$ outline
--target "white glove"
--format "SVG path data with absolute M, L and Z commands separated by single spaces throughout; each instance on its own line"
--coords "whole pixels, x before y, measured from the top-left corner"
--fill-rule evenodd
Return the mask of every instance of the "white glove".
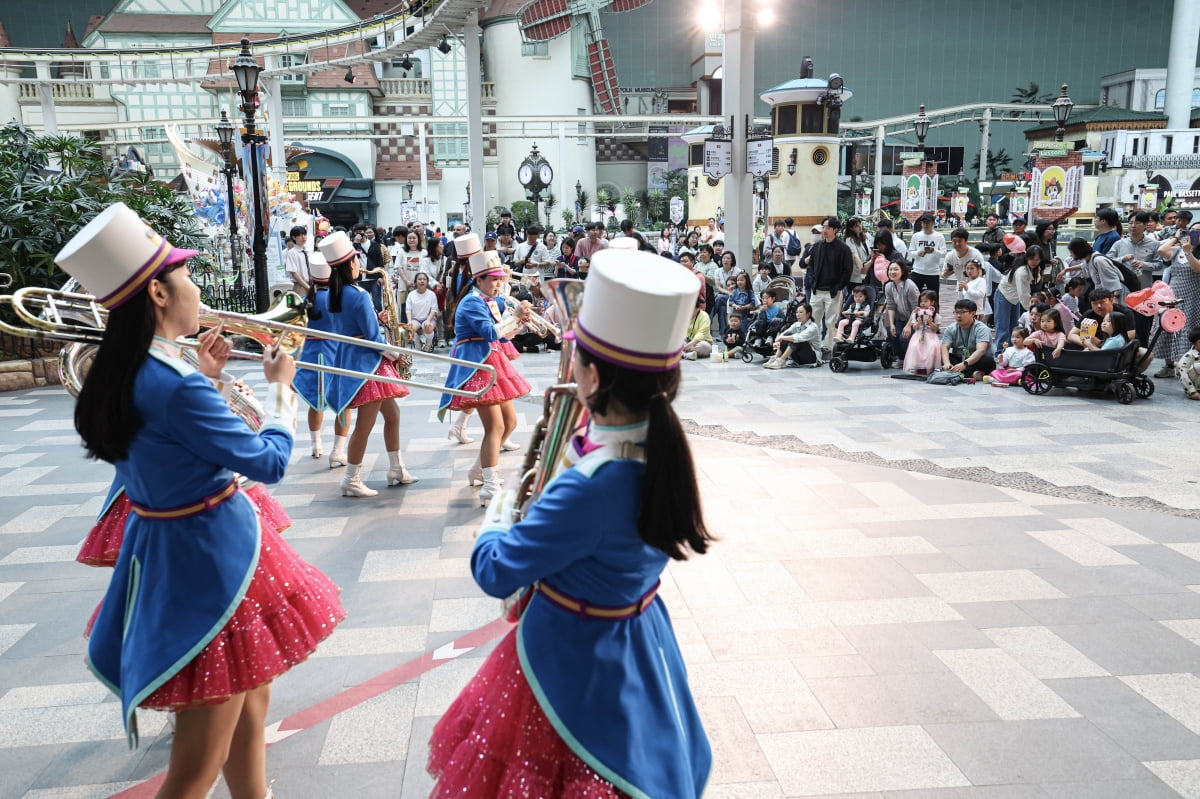
M 480 533 L 486 530 L 499 529 L 506 531 L 514 524 L 517 506 L 515 489 L 506 489 L 494 495 L 487 508 L 479 531 Z

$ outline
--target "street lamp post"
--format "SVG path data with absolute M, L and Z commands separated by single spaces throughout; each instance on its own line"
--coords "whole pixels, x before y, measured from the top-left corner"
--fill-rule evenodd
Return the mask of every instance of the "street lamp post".
M 528 191 L 535 206 L 534 222 L 537 223 L 540 213 L 541 191 L 552 185 L 553 177 L 553 170 L 542 154 L 538 150 L 537 145 L 534 144 L 529 155 L 523 160 L 518 169 L 518 179 L 522 186 Z
M 923 154 L 924 148 L 924 143 L 930 126 L 930 122 L 925 111 L 925 105 L 921 104 L 919 108 L 919 112 L 914 121 L 914 129 L 921 149 Z M 924 159 L 924 154 L 921 158 Z
M 255 116 L 259 100 L 257 84 L 261 68 L 251 52 L 249 38 L 241 38 L 241 51 L 235 60 L 232 67 L 242 101 L 240 108 L 244 115 L 245 131 L 242 135 L 242 143 L 249 146 L 250 171 L 254 209 L 252 220 L 253 254 L 256 306 L 256 313 L 264 313 L 270 305 L 270 289 L 268 282 L 266 259 L 266 210 L 263 205 L 262 177 L 259 165 L 259 152 L 267 137 L 255 131 Z
M 581 181 L 577 179 L 575 186 L 576 197 L 575 206 L 575 221 L 577 224 L 581 222 L 583 210 L 582 195 L 583 189 Z
M 1056 141 L 1060 142 L 1064 140 L 1065 130 L 1065 126 L 1074 104 L 1067 94 L 1068 88 L 1068 84 L 1061 84 L 1061 91 L 1060 95 L 1053 104 L 1052 108 L 1057 127 L 1056 132 Z
M 238 172 L 233 162 L 232 143 L 234 132 L 233 126 L 229 120 L 226 111 L 222 110 L 220 120 L 216 127 L 225 166 L 221 170 L 226 179 L 230 251 L 233 270 L 237 273 L 239 281 L 242 277 L 241 272 L 240 244 L 238 240 L 238 236 L 234 190 L 234 175 Z

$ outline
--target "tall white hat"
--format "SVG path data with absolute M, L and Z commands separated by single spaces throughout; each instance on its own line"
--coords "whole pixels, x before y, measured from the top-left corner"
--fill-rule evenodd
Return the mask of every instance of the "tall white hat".
M 330 278 L 332 271 L 325 256 L 318 250 L 308 254 L 308 263 L 310 276 L 316 280 L 327 280 Z
M 468 258 L 471 268 L 471 278 L 487 275 L 508 276 L 498 251 L 492 250 L 474 253 Z
M 649 252 L 611 249 L 596 252 L 589 271 L 583 303 L 572 333 L 578 345 L 596 357 L 623 367 L 644 371 L 668 371 L 678 365 L 692 313 L 697 304 L 699 290 L 695 274 L 678 263 Z
M 168 266 L 196 255 L 197 251 L 176 248 L 147 224 L 131 208 L 119 202 L 108 207 L 77 233 L 55 257 L 55 262 L 96 297 L 99 303 L 110 310 L 119 306 L 142 289 Z
M 455 257 L 460 260 L 468 259 L 472 256 L 483 251 L 478 235 L 474 233 L 469 233 L 454 239 L 455 253 Z
M 356 256 L 357 252 L 347 234 L 343 231 L 337 231 L 325 237 L 318 243 L 317 248 L 326 261 L 330 268 L 336 267 Z

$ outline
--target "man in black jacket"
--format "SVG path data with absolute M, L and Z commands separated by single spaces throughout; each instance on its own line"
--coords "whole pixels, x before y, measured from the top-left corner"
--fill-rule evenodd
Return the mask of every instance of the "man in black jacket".
M 821 346 L 827 356 L 832 347 L 832 341 L 842 305 L 842 291 L 848 285 L 853 267 L 852 257 L 848 246 L 836 236 L 841 224 L 837 216 L 828 216 L 822 220 L 822 238 L 811 246 L 808 271 L 810 276 L 806 281 L 811 288 L 809 298 L 813 318 L 818 324 L 825 323 Z

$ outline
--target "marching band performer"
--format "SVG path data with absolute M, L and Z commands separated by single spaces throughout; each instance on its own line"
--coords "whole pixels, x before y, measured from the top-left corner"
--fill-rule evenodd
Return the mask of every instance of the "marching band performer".
M 575 330 L 574 373 L 578 398 L 592 414 L 585 456 L 550 481 L 521 521 L 513 523 L 514 492 L 501 490 L 489 506 L 470 560 L 475 581 L 490 595 L 504 598 L 529 585 L 518 608 L 518 626 L 503 639 L 435 727 L 430 741 L 429 770 L 438 780 L 432 796 L 480 799 L 515 796 L 695 799 L 703 793 L 713 757 L 688 685 L 686 672 L 664 602 L 656 596 L 660 574 L 670 560 L 705 553 L 712 540 L 703 520 L 694 467 L 685 434 L 671 404 L 679 387 L 681 348 L 696 300 L 695 278 L 685 268 L 650 253 L 610 250 L 597 254 Z
M 312 457 L 317 460 L 324 455 L 321 435 L 325 410 L 333 407 L 329 393 L 338 377 L 306 369 L 298 369 L 293 384 L 294 390 L 308 406 L 307 420 L 312 444 Z M 309 256 L 310 283 L 306 299 L 308 310 L 308 327 L 316 331 L 333 332 L 332 318 L 329 314 L 329 282 L 332 271 L 324 256 L 318 250 Z M 313 337 L 306 340 L 299 359 L 301 362 L 333 365 L 336 360 L 337 343 L 323 338 Z M 338 413 L 335 408 L 334 429 L 334 443 L 329 462 L 330 469 L 346 466 L 347 461 L 347 442 L 350 412 Z
M 529 393 L 531 387 L 502 351 L 500 342 L 521 322 L 518 317 L 504 317 L 496 299 L 508 275 L 495 251 L 482 252 L 477 234 L 469 234 L 455 239 L 456 254 L 469 260 L 472 279 L 464 288 L 456 306 L 454 330 L 457 336 L 451 356 L 494 366 L 497 379 L 492 388 L 478 400 L 443 393 L 439 409 L 439 419 L 443 420 L 447 411 L 477 410 L 483 424 L 484 434 L 479 456 L 468 475 L 469 485 L 482 481 L 481 504 L 486 504 L 500 489 L 498 461 L 501 445 L 516 428 L 517 416 L 511 400 Z M 487 373 L 455 364 L 447 376 L 446 387 L 471 391 L 486 385 Z
M 341 483 L 341 494 L 346 497 L 373 497 L 379 493 L 363 484 L 361 470 L 367 444 L 377 416 L 382 412 L 384 419 L 384 438 L 389 461 L 387 486 L 406 485 L 416 482 L 403 463 L 400 442 L 400 411 L 396 399 L 409 395 L 408 387 L 389 383 L 341 376 L 330 382 L 330 395 L 334 397 L 333 407 L 340 413 L 351 407 L 358 411 L 354 429 L 349 442 L 347 471 Z M 326 237 L 318 245 L 331 270 L 327 303 L 333 332 L 380 343 L 386 343 L 369 294 L 355 284 L 360 270 L 358 254 L 348 236 L 340 231 Z M 336 365 L 342 368 L 379 376 L 399 378 L 391 357 L 375 349 L 339 343 L 335 349 Z
M 78 233 L 56 257 L 57 264 L 91 290 L 110 312 L 103 339 L 76 405 L 75 423 L 90 456 L 112 462 L 132 507 L 114 572 L 89 640 L 87 661 L 94 674 L 118 695 L 130 742 L 137 743 L 136 708 L 177 711 L 167 775 L 158 796 L 200 799 L 222 771 L 233 797 L 271 796 L 266 783 L 264 726 L 272 680 L 308 657 L 344 617 L 336 585 L 304 561 L 256 514 L 254 504 L 237 488 L 234 471 L 263 482 L 282 479 L 292 448 L 296 401 L 288 385 L 296 367 L 288 354 L 274 350 L 265 352 L 263 366 L 268 383 L 265 425 L 256 433 L 234 414 L 209 380 L 217 378 L 232 348 L 214 329 L 201 336 L 197 370 L 183 358 L 177 338 L 196 333 L 200 294 L 184 266 L 195 251 L 176 249 L 121 203 L 109 207 Z

